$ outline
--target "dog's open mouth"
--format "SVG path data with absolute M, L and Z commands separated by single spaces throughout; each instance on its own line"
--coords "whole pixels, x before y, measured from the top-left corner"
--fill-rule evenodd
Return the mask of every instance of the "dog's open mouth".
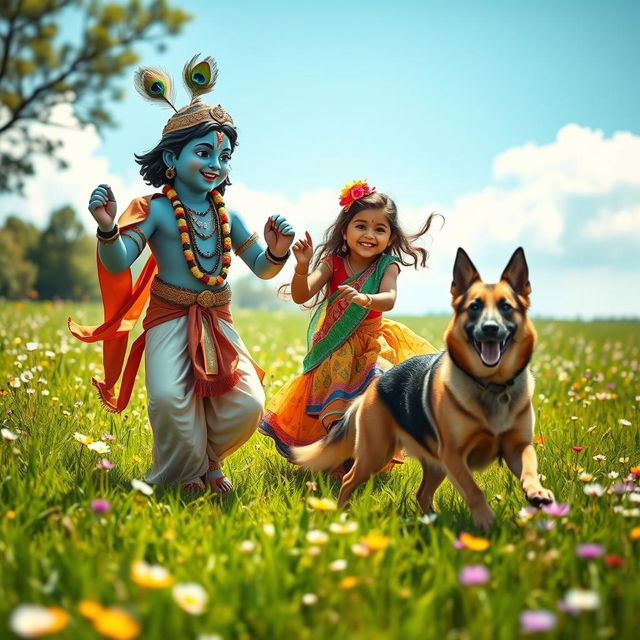
M 508 347 L 511 341 L 512 336 L 510 335 L 501 341 L 482 341 L 474 340 L 473 342 L 474 346 L 480 357 L 484 365 L 488 367 L 493 367 L 497 365 Z

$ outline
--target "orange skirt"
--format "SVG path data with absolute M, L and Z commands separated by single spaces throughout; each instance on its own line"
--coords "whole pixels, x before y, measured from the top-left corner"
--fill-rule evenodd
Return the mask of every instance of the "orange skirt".
M 313 370 L 292 379 L 267 402 L 265 413 L 259 427 L 261 433 L 274 439 L 278 451 L 289 459 L 289 447 L 307 445 L 325 436 L 333 423 L 340 419 L 353 400 L 361 394 L 374 379 L 393 366 L 413 356 L 436 352 L 435 347 L 401 323 L 378 316 L 364 320 L 355 332 L 339 347 Z

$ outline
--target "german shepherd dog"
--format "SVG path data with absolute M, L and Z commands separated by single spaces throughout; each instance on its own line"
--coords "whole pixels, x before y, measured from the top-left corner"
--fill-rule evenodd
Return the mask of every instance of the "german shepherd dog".
M 495 516 L 473 477 L 472 470 L 482 469 L 498 458 L 503 458 L 520 483 L 528 501 L 537 506 L 553 502 L 553 494 L 542 486 L 538 477 L 536 454 L 532 445 L 534 414 L 532 403 L 534 382 L 528 368 L 537 334 L 527 315 L 531 290 L 524 251 L 520 247 L 514 252 L 497 284 L 485 284 L 465 251 L 459 247 L 455 260 L 451 290 L 454 313 L 445 334 L 446 352 L 414 357 L 392 368 L 372 383 L 324 438 L 308 446 L 293 448 L 294 460 L 304 467 L 315 470 L 333 468 L 347 458 L 354 457 L 354 464 L 343 478 L 338 504 L 343 507 L 357 487 L 386 465 L 398 448 L 403 448 L 422 463 L 423 477 L 416 497 L 423 512 L 432 512 L 434 492 L 447 476 L 468 503 L 476 527 L 487 530 Z

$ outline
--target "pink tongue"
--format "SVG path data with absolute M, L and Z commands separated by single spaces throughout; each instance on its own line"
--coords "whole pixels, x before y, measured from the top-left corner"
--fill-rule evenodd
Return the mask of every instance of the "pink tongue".
M 499 361 L 500 355 L 500 348 L 498 342 L 480 342 L 481 350 L 481 356 L 483 361 L 485 365 L 491 366 L 495 365 Z

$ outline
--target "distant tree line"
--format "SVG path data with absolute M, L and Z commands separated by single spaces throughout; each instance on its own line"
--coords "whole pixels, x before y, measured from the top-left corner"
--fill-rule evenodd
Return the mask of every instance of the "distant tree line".
M 14 300 L 27 298 L 87 300 L 99 298 L 99 289 L 96 272 L 95 239 L 88 235 L 71 207 L 66 206 L 52 212 L 47 227 L 43 230 L 15 215 L 9 215 L 0 230 L 0 298 Z

